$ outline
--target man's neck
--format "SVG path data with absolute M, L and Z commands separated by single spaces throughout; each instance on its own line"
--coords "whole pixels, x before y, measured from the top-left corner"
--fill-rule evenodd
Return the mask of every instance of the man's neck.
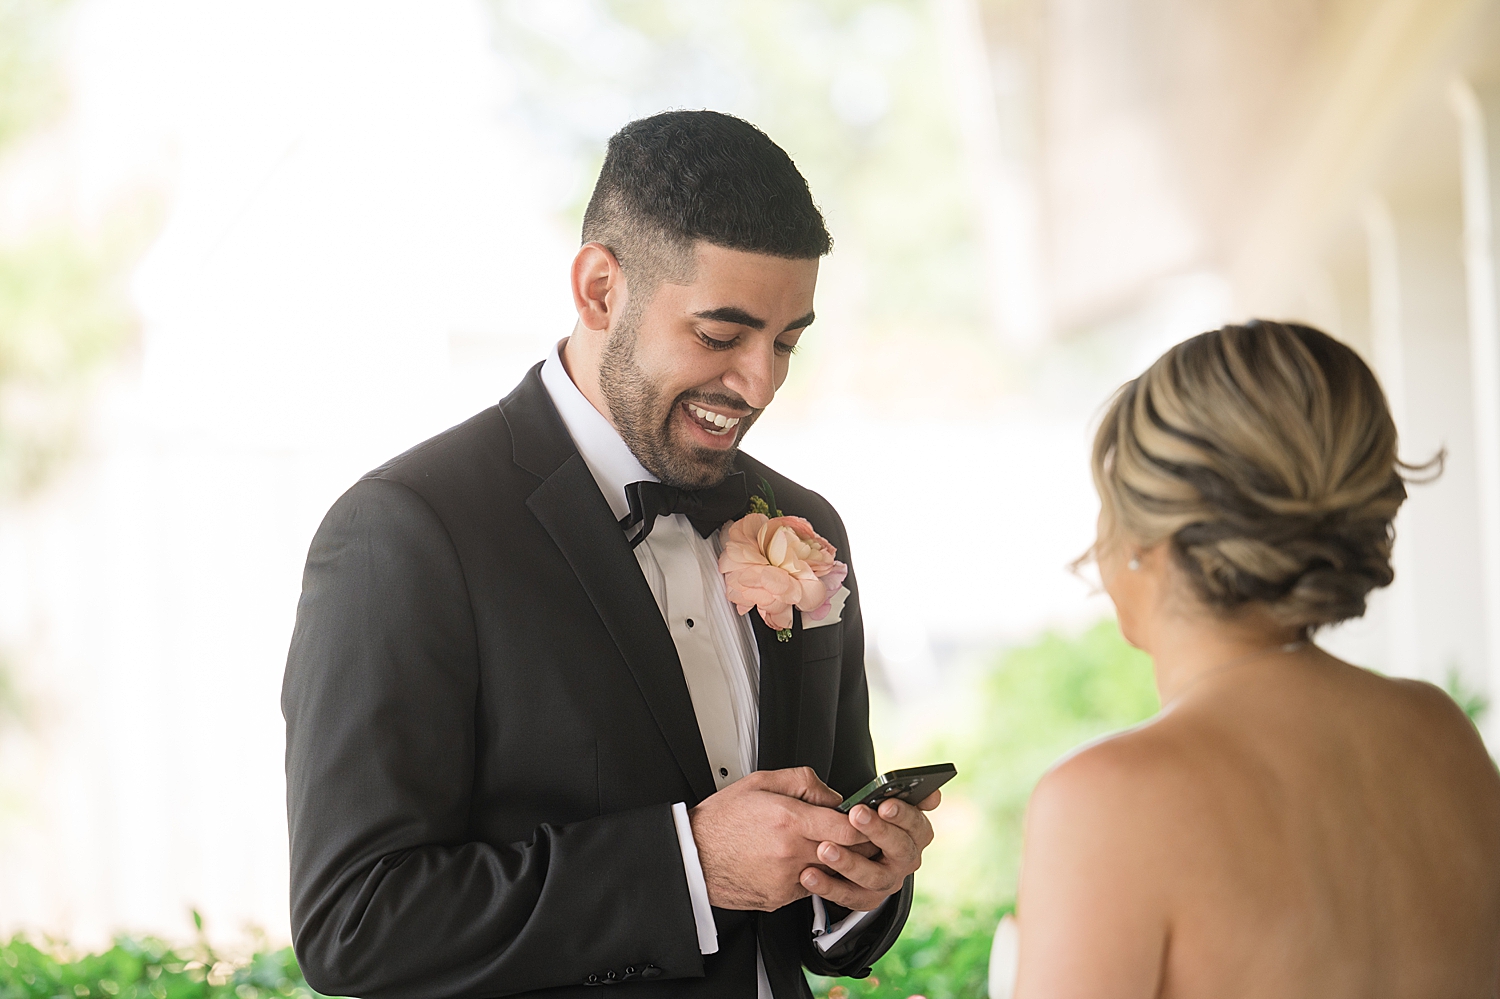
M 582 338 L 575 327 L 574 333 L 563 342 L 560 353 L 563 366 L 570 379 L 589 403 L 618 431 L 618 427 L 612 417 L 610 409 L 600 388 L 598 356 L 589 354 L 582 346 Z

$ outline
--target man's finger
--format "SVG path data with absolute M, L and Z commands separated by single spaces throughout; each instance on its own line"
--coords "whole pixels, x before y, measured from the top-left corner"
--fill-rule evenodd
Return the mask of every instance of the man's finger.
M 815 867 L 808 867 L 801 875 L 801 886 L 807 891 L 851 910 L 868 911 L 876 908 L 889 896 L 856 886 L 841 877 Z
M 814 842 L 828 841 L 847 846 L 870 842 L 867 833 L 851 824 L 845 815 L 831 808 L 789 803 L 788 809 L 795 818 L 797 831 L 805 838 Z
M 915 862 L 920 856 L 922 850 L 931 839 L 931 831 L 924 814 L 905 804 L 905 809 L 918 818 L 914 834 L 898 822 L 889 820 L 866 806 L 858 806 L 850 812 L 850 825 L 866 836 L 887 855 L 901 862 Z M 906 818 L 903 813 L 897 812 L 901 817 Z
M 868 859 L 851 850 L 839 847 L 832 843 L 825 842 L 818 847 L 817 856 L 831 870 L 858 887 L 888 895 L 901 887 L 903 877 L 889 866 L 877 861 Z
M 931 811 L 937 808 L 941 803 L 942 795 L 940 790 L 935 790 L 928 796 L 921 801 L 917 803 L 916 807 L 923 811 Z
M 759 788 L 799 799 L 809 804 L 831 809 L 842 801 L 842 796 L 826 785 L 810 766 L 772 771 L 759 771 L 756 775 Z
M 907 803 L 893 799 L 888 799 L 881 803 L 877 811 L 878 816 L 885 821 L 899 827 L 908 833 L 920 848 L 924 848 L 932 842 L 933 834 L 930 822 L 924 811 Z

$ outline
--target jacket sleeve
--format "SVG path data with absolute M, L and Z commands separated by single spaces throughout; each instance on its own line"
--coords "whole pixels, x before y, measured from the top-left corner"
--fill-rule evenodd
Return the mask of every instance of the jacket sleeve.
M 703 974 L 683 865 L 668 804 L 537 828 L 525 842 L 493 843 L 473 840 L 468 827 L 475 765 L 478 652 L 473 614 L 457 553 L 439 517 L 416 492 L 396 482 L 369 477 L 353 487 L 329 512 L 310 548 L 283 687 L 291 870 L 291 914 L 296 953 L 309 984 L 326 994 L 392 999 L 421 996 L 498 996 L 607 977 L 689 977 Z
M 845 582 L 851 591 L 840 623 L 842 656 L 834 755 L 827 783 L 847 795 L 866 784 L 876 773 L 874 751 L 869 729 L 869 696 L 865 665 L 864 634 L 858 587 L 852 568 Z M 872 964 L 893 945 L 904 926 L 912 904 L 913 878 L 909 876 L 898 894 L 891 897 L 878 913 L 857 927 L 825 954 L 815 946 L 808 932 L 801 956 L 805 967 L 817 974 L 831 976 L 866 977 Z M 841 522 L 838 530 L 847 552 L 847 542 Z

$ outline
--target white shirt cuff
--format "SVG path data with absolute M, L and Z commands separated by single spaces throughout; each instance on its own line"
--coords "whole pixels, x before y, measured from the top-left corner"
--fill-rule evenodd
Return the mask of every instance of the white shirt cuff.
M 812 929 L 815 944 L 821 952 L 825 953 L 851 932 L 867 918 L 878 912 L 889 902 L 889 898 L 875 909 L 867 911 L 853 911 L 843 919 L 831 926 L 827 924 L 827 912 L 822 898 L 814 895 L 812 899 L 814 914 Z
M 716 927 L 713 917 L 706 882 L 690 823 L 687 807 L 682 801 L 672 805 L 672 814 L 684 865 L 700 951 L 704 955 L 717 953 L 719 949 Z

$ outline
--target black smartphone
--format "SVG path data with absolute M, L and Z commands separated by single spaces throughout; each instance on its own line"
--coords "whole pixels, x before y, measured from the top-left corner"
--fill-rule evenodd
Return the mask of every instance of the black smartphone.
M 911 803 L 918 803 L 956 775 L 957 771 L 952 762 L 926 766 L 895 770 L 880 775 L 843 801 L 838 807 L 839 811 L 847 813 L 859 803 L 874 808 L 887 798 L 895 797 Z

